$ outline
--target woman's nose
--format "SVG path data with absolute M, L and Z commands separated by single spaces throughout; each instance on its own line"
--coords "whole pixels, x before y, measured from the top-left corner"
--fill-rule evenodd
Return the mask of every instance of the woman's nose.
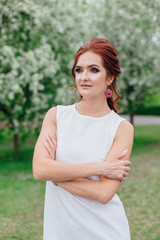
M 81 79 L 84 80 L 88 80 L 88 75 L 87 71 L 83 71 L 82 76 L 81 74 Z

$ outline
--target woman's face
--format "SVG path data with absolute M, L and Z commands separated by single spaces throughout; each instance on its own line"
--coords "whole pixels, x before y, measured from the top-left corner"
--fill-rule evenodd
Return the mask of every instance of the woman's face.
M 83 97 L 96 97 L 101 95 L 106 96 L 104 94 L 106 90 L 108 85 L 112 82 L 113 78 L 107 76 L 106 70 L 103 65 L 103 61 L 100 55 L 97 54 L 89 51 L 81 55 L 80 56 L 75 67 L 75 79 L 78 91 Z

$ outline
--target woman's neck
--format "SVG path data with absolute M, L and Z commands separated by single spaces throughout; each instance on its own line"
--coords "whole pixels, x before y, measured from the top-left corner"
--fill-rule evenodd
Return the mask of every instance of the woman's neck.
M 87 115 L 95 117 L 100 117 L 104 116 L 109 113 L 110 113 L 111 110 L 108 105 L 106 98 L 102 101 L 83 99 L 82 97 L 82 100 L 76 105 L 77 109 L 78 112 L 83 115 Z

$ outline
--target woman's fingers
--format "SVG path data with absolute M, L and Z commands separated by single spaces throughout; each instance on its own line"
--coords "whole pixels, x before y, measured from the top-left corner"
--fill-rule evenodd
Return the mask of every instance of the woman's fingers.
M 46 140 L 44 143 L 45 144 L 43 144 L 47 151 L 50 156 L 52 155 L 52 151 L 50 147 L 50 146 Z
M 121 160 L 121 164 L 124 166 L 130 166 L 131 164 L 132 163 L 128 160 Z
M 113 179 L 116 179 L 121 181 L 125 181 L 125 177 L 127 177 L 129 170 L 130 172 L 130 167 L 129 167 L 131 164 L 132 163 L 128 160 L 119 160 L 118 158 L 115 158 L 111 159 L 107 160 L 109 161 L 105 161 L 102 163 L 106 165 L 105 166 L 104 169 L 106 170 L 105 175 L 106 173 L 106 177 Z
M 57 136 L 55 135 L 54 137 L 52 133 L 49 133 L 48 135 L 53 144 L 57 145 Z
M 125 172 L 125 177 L 129 176 L 128 175 L 128 172 Z
M 57 142 L 56 142 L 55 138 L 53 138 L 49 133 L 46 137 L 46 139 L 51 148 L 51 149 L 56 147 L 57 146 Z
M 54 157 L 57 145 L 56 137 L 55 139 L 52 133 L 50 133 L 46 136 L 46 140 L 44 144 L 45 147 L 51 157 Z
M 127 154 L 128 150 L 127 148 L 126 150 L 125 150 L 121 153 L 117 155 L 116 154 L 116 158 L 121 159 L 122 158 Z
M 47 136 L 52 143 L 54 144 L 54 141 L 52 135 L 49 133 Z
M 54 148 L 54 144 L 53 143 L 50 139 L 49 136 L 46 136 L 46 141 L 48 144 L 51 150 L 52 149 Z
M 130 171 L 130 168 L 129 167 L 125 167 L 125 171 L 128 172 Z
M 123 174 L 121 174 L 119 180 L 121 181 L 125 181 L 125 178 Z

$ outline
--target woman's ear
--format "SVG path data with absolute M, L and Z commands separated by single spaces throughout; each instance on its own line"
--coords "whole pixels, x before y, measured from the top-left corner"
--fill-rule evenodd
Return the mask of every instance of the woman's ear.
M 107 78 L 107 82 L 108 86 L 111 85 L 112 81 L 113 83 L 114 77 L 115 76 L 108 76 Z

